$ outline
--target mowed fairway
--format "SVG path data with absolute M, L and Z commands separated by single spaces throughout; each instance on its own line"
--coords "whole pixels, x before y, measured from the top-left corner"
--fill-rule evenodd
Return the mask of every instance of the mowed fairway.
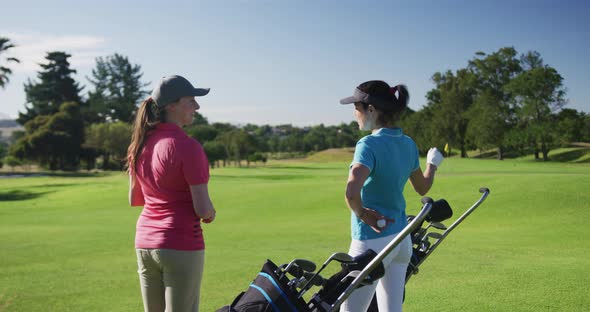
M 422 266 L 419 274 L 411 279 L 407 286 L 405 311 L 587 311 L 590 304 L 590 242 L 590 166 L 586 164 L 537 163 L 526 161 L 508 161 L 447 159 L 439 170 L 434 187 L 428 195 L 434 199 L 446 198 L 456 212 L 448 225 L 479 198 L 478 188 L 485 185 L 492 190 L 488 200 L 451 234 Z M 127 206 L 127 177 L 122 173 L 0 179 L 0 311 L 142 311 L 133 246 L 135 223 L 140 209 Z M 245 290 L 267 258 L 281 264 L 296 258 L 308 258 L 319 265 L 334 251 L 347 251 L 349 242 L 349 214 L 343 200 L 348 161 L 316 162 L 281 162 L 255 168 L 224 168 L 212 170 L 210 190 L 218 213 L 217 221 L 204 227 L 206 242 L 206 268 L 202 291 L 202 311 L 212 311 L 231 302 L 236 295 Z M 405 191 L 409 213 L 416 213 L 420 207 L 420 197 L 408 186 Z M 338 265 L 331 265 L 325 274 L 336 271 Z

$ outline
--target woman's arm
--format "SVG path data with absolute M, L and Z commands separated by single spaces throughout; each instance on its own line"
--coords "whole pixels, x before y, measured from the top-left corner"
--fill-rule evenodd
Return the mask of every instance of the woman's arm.
M 421 168 L 416 169 L 410 176 L 410 181 L 415 191 L 422 196 L 428 192 L 432 186 L 434 181 L 435 172 L 442 162 L 444 158 L 437 148 L 430 148 L 427 154 L 427 164 L 426 171 L 423 175 Z
M 362 205 L 361 196 L 361 190 L 364 183 L 370 174 L 370 170 L 366 166 L 359 164 L 354 164 L 350 170 L 348 180 L 346 187 L 346 191 L 345 196 L 346 202 L 351 211 L 356 214 L 359 218 L 365 213 Z
M 208 184 L 200 184 L 196 185 L 190 185 L 190 189 L 192 197 L 193 207 L 196 214 L 206 223 L 210 223 L 215 219 L 216 213 L 208 193 Z
M 345 200 L 350 210 L 362 221 L 370 226 L 376 233 L 381 233 L 381 229 L 377 225 L 377 221 L 380 219 L 384 219 L 389 223 L 396 222 L 393 220 L 383 216 L 375 210 L 363 207 L 361 196 L 361 190 L 371 171 L 366 166 L 359 164 L 354 164 L 350 170 L 345 195 Z
M 410 181 L 415 191 L 422 196 L 426 194 L 430 189 L 433 185 L 435 173 L 437 169 L 437 167 L 431 164 L 427 164 L 426 172 L 424 174 L 420 168 L 416 169 L 410 176 Z
M 133 175 L 131 173 L 129 176 L 129 202 L 130 206 L 142 206 L 145 204 L 144 199 L 143 192 L 142 194 L 141 186 L 136 181 Z

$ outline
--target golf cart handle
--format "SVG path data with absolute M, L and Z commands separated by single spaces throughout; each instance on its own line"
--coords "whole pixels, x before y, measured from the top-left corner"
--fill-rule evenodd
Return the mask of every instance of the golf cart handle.
M 481 197 L 462 215 L 445 231 L 445 236 L 456 227 L 475 210 L 488 196 L 490 192 L 489 188 L 485 187 L 481 187 L 479 190 L 480 193 L 482 193 Z
M 331 307 L 329 311 L 337 311 L 340 306 L 363 281 L 382 261 L 386 256 L 417 228 L 421 225 L 423 221 L 430 212 L 433 205 L 433 200 L 425 196 L 422 200 L 423 206 L 421 210 L 418 214 L 401 232 L 397 234 L 389 244 L 371 260 L 346 289 L 343 293 L 341 293 L 336 302 Z

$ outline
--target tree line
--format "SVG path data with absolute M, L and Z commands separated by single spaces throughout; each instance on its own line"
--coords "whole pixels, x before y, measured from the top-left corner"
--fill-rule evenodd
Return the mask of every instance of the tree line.
M 590 115 L 573 109 L 563 109 L 567 102 L 563 79 L 556 69 L 544 63 L 539 52 L 531 51 L 519 55 L 513 47 L 506 47 L 489 54 L 478 51 L 465 67 L 455 71 L 437 72 L 432 77 L 435 87 L 426 94 L 427 105 L 418 112 L 408 114 L 401 122 L 406 132 L 415 138 L 423 152 L 430 146 L 443 146 L 447 144 L 457 149 L 462 157 L 467 157 L 467 151 L 478 149 L 483 150 L 496 149 L 498 159 L 503 159 L 506 155 L 513 156 L 532 154 L 538 159 L 548 160 L 548 153 L 553 148 L 566 145 L 571 142 L 590 142 Z
M 459 151 L 461 157 L 467 157 L 467 150 L 496 148 L 499 160 L 508 155 L 531 153 L 545 160 L 550 149 L 570 142 L 590 141 L 590 116 L 583 112 L 563 108 L 566 102 L 563 80 L 557 71 L 544 63 L 539 53 L 532 51 L 519 56 L 514 48 L 507 47 L 490 54 L 478 52 L 466 67 L 453 72 L 435 73 L 432 77 L 435 87 L 427 93 L 427 105 L 418 111 L 407 110 L 401 117 L 400 126 L 418 143 L 421 153 L 433 145 L 441 148 L 447 144 Z M 14 134 L 13 143 L 8 147 L 0 145 L 0 158 L 10 165 L 27 162 L 36 163 L 51 170 L 104 169 L 122 169 L 131 131 L 131 127 L 138 105 L 148 95 L 140 65 L 131 63 L 127 57 L 116 53 L 105 57 L 99 57 L 87 80 L 90 90 L 83 96 L 83 86 L 73 78 L 74 71 L 67 60 L 72 56 L 63 51 L 47 52 L 36 79 L 25 82 L 26 106 L 16 120 L 25 127 L 25 132 Z M 210 123 L 203 115 L 197 114 L 193 123 L 184 130 L 202 143 L 212 167 L 233 164 L 241 167 L 243 160 L 248 166 L 252 162 L 265 162 L 269 157 L 280 158 L 295 157 L 330 148 L 353 147 L 358 139 L 367 134 L 358 130 L 355 122 L 333 126 L 294 127 L 288 124 L 275 126 L 247 124 L 240 126 L 224 123 Z M 9 70 L 0 72 L 1 87 L 8 82 Z M 0 41 L 0 54 L 12 46 L 9 41 Z M 17 62 L 15 58 L 8 58 L 5 62 Z

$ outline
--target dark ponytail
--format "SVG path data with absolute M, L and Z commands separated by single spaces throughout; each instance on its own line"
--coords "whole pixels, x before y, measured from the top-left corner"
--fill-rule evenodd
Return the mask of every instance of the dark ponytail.
M 368 94 L 369 94 L 369 103 L 363 103 L 365 111 L 370 103 L 379 113 L 377 121 L 381 126 L 392 126 L 396 123 L 403 112 L 407 108 L 409 101 L 409 93 L 407 88 L 405 85 L 401 84 L 391 87 L 385 81 L 375 80 L 365 82 L 358 86 L 358 89 Z
M 166 111 L 162 108 L 158 107 L 151 97 L 148 97 L 140 106 L 137 111 L 133 125 L 131 140 L 127 153 L 127 163 L 129 172 L 134 173 L 136 169 L 136 163 L 144 144 L 147 133 L 155 128 L 160 123 L 165 121 Z
M 397 86 L 390 88 L 390 92 L 392 96 L 393 106 L 393 110 L 399 114 L 401 114 L 406 108 L 408 104 L 409 100 L 409 94 L 408 90 L 406 86 L 402 84 L 398 85 L 395 85 Z M 398 94 L 397 98 L 395 95 L 396 91 Z

